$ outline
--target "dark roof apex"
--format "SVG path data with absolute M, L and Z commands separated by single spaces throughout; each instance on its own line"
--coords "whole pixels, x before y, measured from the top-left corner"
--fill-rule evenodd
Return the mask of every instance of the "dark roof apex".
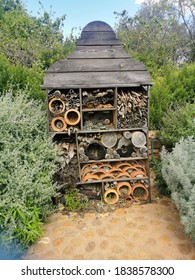
M 117 41 L 116 35 L 111 26 L 106 23 L 102 21 L 93 21 L 89 23 L 82 29 L 80 40 L 79 38 L 77 41 L 77 46 L 82 46 L 89 45 L 94 46 L 94 45 L 98 46 L 103 45 L 120 45 L 120 43 L 118 39 Z
M 114 32 L 110 25 L 109 26 L 106 22 L 100 21 L 93 21 L 89 23 L 83 28 L 82 32 L 83 30 L 84 32 L 88 31 L 107 31 Z

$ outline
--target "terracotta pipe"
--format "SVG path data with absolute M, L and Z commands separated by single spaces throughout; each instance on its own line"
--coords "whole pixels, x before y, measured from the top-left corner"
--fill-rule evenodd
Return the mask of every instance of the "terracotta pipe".
M 130 173 L 131 178 L 134 178 L 139 176 L 140 177 L 147 177 L 146 173 L 140 170 L 137 170 Z
M 101 180 L 112 179 L 116 178 L 111 174 L 107 173 L 105 174 L 104 174 L 100 176 Z
M 120 173 L 115 177 L 119 179 L 120 178 L 131 178 L 131 175 L 127 172 L 122 172 Z
M 65 109 L 65 105 L 64 101 L 59 98 L 53 98 L 49 103 L 49 111 L 52 113 L 56 115 L 59 114 L 63 113 Z M 56 110 L 54 110 L 55 107 L 59 108 Z M 56 104 L 56 105 L 54 104 L 55 102 Z
M 113 169 L 112 167 L 109 171 L 109 174 L 113 175 L 115 177 L 122 172 L 123 172 L 122 169 L 113 167 Z
M 77 125 L 80 121 L 81 115 L 80 117 L 80 112 L 74 109 L 69 109 L 71 110 L 66 111 L 64 117 L 67 124 L 73 126 Z
M 149 197 L 149 193 L 148 189 L 143 185 L 145 184 L 140 183 L 136 183 L 133 187 L 132 191 L 132 195 L 135 201 L 139 202 L 143 201 L 147 201 L 148 197 Z M 137 190 L 140 189 L 140 191 Z M 141 195 L 140 193 L 141 191 Z
M 67 126 L 65 121 L 63 117 L 56 117 L 52 119 L 51 124 L 52 129 L 57 132 L 61 132 L 65 130 Z
M 103 197 L 104 197 L 104 201 L 108 204 L 116 204 L 118 202 L 119 198 L 119 196 L 116 190 L 114 189 L 109 188 L 109 189 L 106 190 Z
M 125 199 L 125 197 L 129 197 L 132 192 L 132 188 L 129 182 L 119 182 L 116 187 L 116 190 L 119 195 L 120 196 L 124 197 Z
M 146 169 L 145 166 L 138 164 L 133 165 L 135 166 L 137 170 L 140 170 L 146 173 Z
M 92 179 L 92 181 L 96 180 L 100 180 L 100 177 L 98 175 L 88 174 L 86 175 L 82 178 L 83 183 L 84 182 L 87 181 L 91 181 Z

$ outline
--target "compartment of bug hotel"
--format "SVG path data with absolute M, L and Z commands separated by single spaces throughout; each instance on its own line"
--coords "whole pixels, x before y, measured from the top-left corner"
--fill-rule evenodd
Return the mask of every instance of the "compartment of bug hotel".
M 80 127 L 80 118 L 81 120 L 80 111 L 80 105 L 79 90 L 77 89 L 69 89 L 65 90 L 53 90 L 48 93 L 48 99 L 49 125 L 49 129 L 51 132 L 55 132 L 76 131 L 81 128 Z
M 140 180 L 136 181 L 123 181 L 119 182 L 115 181 L 111 182 L 105 182 L 103 186 L 104 191 L 103 196 L 104 202 L 111 205 L 119 203 L 124 202 L 127 204 L 136 203 L 144 203 L 148 201 L 149 197 L 149 184 L 148 180 Z
M 87 112 L 84 112 L 83 115 L 83 129 L 87 131 L 94 130 L 105 130 L 112 129 L 115 127 L 114 120 L 114 112 L 112 111 L 91 111 Z
M 140 90 L 136 89 L 136 91 L 130 88 L 120 88 L 118 89 L 117 102 L 117 110 L 118 128 L 122 129 L 127 128 L 136 128 L 147 127 L 148 125 L 148 97 L 147 92 L 143 89 L 140 88 Z
M 82 106 L 83 110 L 98 109 L 103 109 L 114 108 L 114 99 L 115 94 L 114 92 L 114 88 L 110 88 L 106 89 L 83 89 L 82 92 Z
M 79 192 L 84 195 L 88 197 L 88 199 L 90 199 L 101 200 L 102 196 L 102 184 L 100 183 L 91 183 L 93 184 L 89 184 L 79 185 L 78 188 Z
M 145 132 L 141 130 L 137 131 L 138 130 L 134 131 L 113 132 L 85 133 L 78 133 L 78 151 L 80 162 L 87 162 L 91 160 L 116 159 L 130 158 L 143 157 L 147 157 L 148 152 L 147 145 L 147 140 Z
M 144 160 L 132 160 L 130 161 L 125 161 L 99 162 L 82 164 L 81 167 L 81 181 L 83 182 L 100 181 L 109 181 L 125 179 L 137 179 L 144 178 L 148 177 L 148 174 L 146 166 L 146 161 Z

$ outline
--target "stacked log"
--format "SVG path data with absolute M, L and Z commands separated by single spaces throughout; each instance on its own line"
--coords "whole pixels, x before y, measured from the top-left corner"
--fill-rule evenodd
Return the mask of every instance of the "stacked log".
M 143 92 L 138 92 L 127 90 L 121 90 L 118 94 L 117 108 L 118 122 L 118 128 L 136 128 L 147 127 L 148 125 L 148 96 Z
M 162 144 L 158 138 L 155 131 L 149 131 L 149 158 L 152 159 L 159 159 L 160 157 L 160 153 L 162 148 Z
M 55 143 L 55 147 L 57 152 L 57 156 L 56 161 L 58 165 L 58 170 L 54 176 L 56 180 L 60 184 L 58 185 L 66 188 L 67 187 L 76 187 L 79 177 L 79 169 L 74 167 L 78 165 L 77 151 L 75 138 L 69 137 L 67 138 L 61 138 L 60 140 L 56 140 Z
M 90 134 L 80 133 L 78 136 L 78 147 L 79 147 L 78 151 L 79 157 L 81 162 L 86 162 L 90 160 L 115 159 L 125 158 L 132 157 L 147 157 L 148 153 L 147 147 L 146 134 L 143 130 L 137 131 L 137 130 L 132 132 L 128 131 L 120 132 L 114 132 L 94 133 Z

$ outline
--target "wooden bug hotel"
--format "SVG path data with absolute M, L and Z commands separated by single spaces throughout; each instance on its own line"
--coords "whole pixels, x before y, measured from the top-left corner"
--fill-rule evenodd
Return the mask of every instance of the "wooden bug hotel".
M 90 198 L 96 198 L 103 199 L 105 203 L 114 204 L 121 201 L 132 202 L 150 202 L 150 183 L 148 153 L 148 107 L 149 89 L 151 84 L 150 75 L 143 64 L 132 59 L 122 48 L 112 28 L 104 22 L 94 21 L 85 26 L 77 43 L 76 50 L 66 59 L 58 61 L 51 66 L 45 75 L 42 88 L 46 90 L 48 111 L 48 123 L 49 131 L 59 149 L 58 159 L 59 165 L 59 171 L 56 178 L 65 185 L 63 186 L 76 187 Z

